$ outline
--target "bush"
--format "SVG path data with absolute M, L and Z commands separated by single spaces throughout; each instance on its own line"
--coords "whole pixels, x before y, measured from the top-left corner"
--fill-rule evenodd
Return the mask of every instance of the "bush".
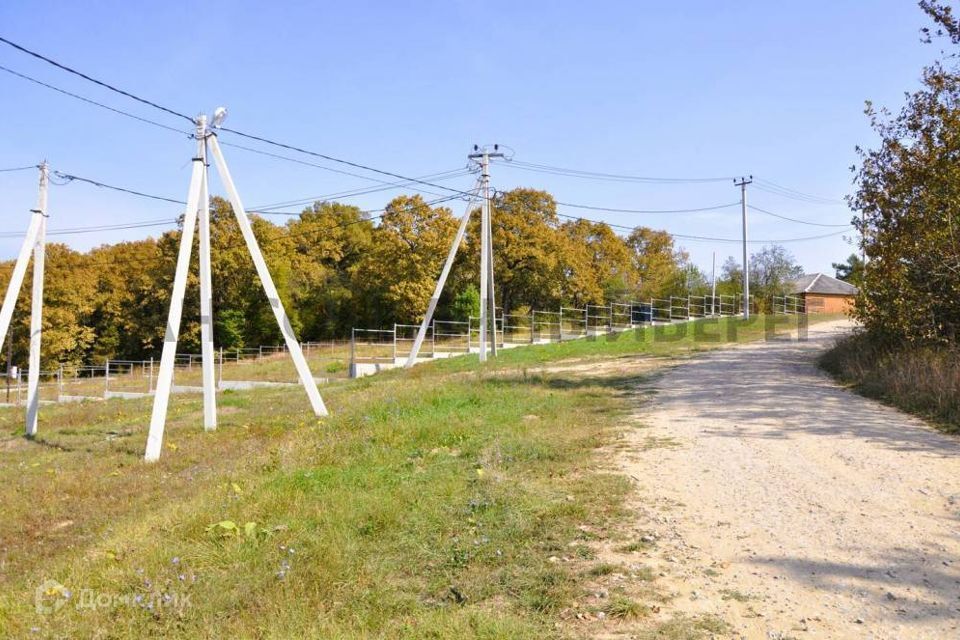
M 853 385 L 857 391 L 864 395 L 882 400 L 910 412 L 932 419 L 949 432 L 960 432 L 960 350 L 952 346 L 918 346 L 913 344 L 884 341 L 874 334 L 862 332 L 841 340 L 821 358 L 821 366 L 842 382 Z

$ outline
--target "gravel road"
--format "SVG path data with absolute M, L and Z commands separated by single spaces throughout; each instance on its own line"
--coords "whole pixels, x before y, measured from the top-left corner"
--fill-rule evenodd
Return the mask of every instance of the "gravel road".
M 811 327 L 808 341 L 779 339 L 701 355 L 669 369 L 655 382 L 655 394 L 636 416 L 648 428 L 634 429 L 618 456 L 620 466 L 640 483 L 632 527 L 657 538 L 649 557 L 660 573 L 658 582 L 677 594 L 663 615 L 713 613 L 730 622 L 737 638 L 960 638 L 960 439 L 939 434 L 921 421 L 840 388 L 814 365 L 814 358 L 850 326 L 839 322 Z

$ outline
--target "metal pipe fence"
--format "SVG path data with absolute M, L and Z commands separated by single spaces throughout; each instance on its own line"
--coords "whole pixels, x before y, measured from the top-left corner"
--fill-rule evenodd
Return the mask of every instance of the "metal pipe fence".
M 470 340 L 469 323 L 465 321 L 445 321 L 435 320 L 432 324 L 432 332 L 434 339 L 434 351 L 439 352 L 459 353 L 457 352 L 469 353 L 470 349 Z
M 650 302 L 652 322 L 671 322 L 672 318 L 671 309 L 672 305 L 670 299 L 661 299 L 651 298 Z
M 536 342 L 541 341 L 558 342 L 562 339 L 561 326 L 561 313 L 557 312 L 536 310 L 532 312 L 533 331 L 534 335 L 533 340 Z
M 695 296 L 689 295 L 644 301 L 616 302 L 605 305 L 586 304 L 583 308 L 562 307 L 557 311 L 532 310 L 528 313 L 503 314 L 500 308 L 494 318 L 497 346 L 554 342 L 657 323 L 664 323 L 706 317 L 739 315 L 743 308 L 743 295 Z M 73 401 L 114 397 L 136 397 L 152 394 L 155 388 L 158 365 L 153 359 L 139 360 L 105 359 L 102 365 L 63 364 L 41 372 L 40 395 L 43 402 Z M 321 371 L 327 378 L 351 375 L 352 364 L 369 363 L 395 366 L 410 355 L 420 325 L 397 323 L 390 329 L 352 328 L 350 339 L 300 343 L 314 371 Z M 293 367 L 283 367 L 286 345 L 263 345 L 253 348 L 219 349 L 216 359 L 218 385 L 224 388 L 225 378 L 265 377 L 265 382 L 296 383 L 297 377 Z M 435 320 L 428 327 L 421 349 L 422 358 L 434 358 L 441 354 L 469 353 L 479 346 L 480 318 L 470 317 L 465 321 Z M 175 388 L 181 391 L 200 391 L 202 382 L 201 354 L 179 353 L 175 357 Z M 19 369 L 9 375 L 5 404 L 25 405 L 27 369 Z M 770 299 L 770 312 L 785 315 L 805 313 L 804 300 L 798 296 L 776 296 Z M 756 308 L 756 299 L 751 295 L 750 306 Z
M 595 305 L 587 304 L 585 307 L 586 330 L 596 332 L 602 331 L 607 332 L 612 331 L 612 307 L 605 305 Z
M 575 338 L 587 335 L 588 318 L 586 309 L 570 308 L 561 306 L 559 322 L 560 326 L 560 341 L 566 338 Z

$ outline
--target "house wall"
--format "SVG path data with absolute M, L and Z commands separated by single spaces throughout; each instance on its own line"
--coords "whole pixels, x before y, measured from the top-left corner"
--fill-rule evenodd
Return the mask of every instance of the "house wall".
M 845 313 L 849 311 L 853 305 L 854 301 L 854 296 L 805 293 L 803 295 L 805 302 L 807 313 Z

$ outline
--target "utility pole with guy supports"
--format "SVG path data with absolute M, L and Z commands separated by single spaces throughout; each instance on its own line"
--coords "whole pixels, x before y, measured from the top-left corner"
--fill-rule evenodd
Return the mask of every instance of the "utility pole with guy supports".
M 200 115 L 195 119 L 197 143 L 183 224 L 169 311 L 144 459 L 149 463 L 158 460 L 161 454 L 167 409 L 173 381 L 176 352 L 195 229 L 199 220 L 200 246 L 201 333 L 204 409 L 204 426 L 206 430 L 216 429 L 216 407 L 214 363 L 209 227 L 208 152 L 212 155 L 217 171 L 226 190 L 239 228 L 300 379 L 315 415 L 324 416 L 327 412 L 314 379 L 292 328 L 223 156 L 215 132 L 208 128 L 206 115 Z M 227 112 L 221 107 L 215 111 L 212 123 L 214 129 L 219 128 Z
M 493 269 L 492 233 L 489 180 L 489 159 L 506 157 L 499 149 L 499 145 L 494 144 L 492 150 L 474 145 L 473 152 L 468 155 L 469 159 L 479 162 L 481 173 L 476 189 L 481 200 L 481 253 L 480 276 L 481 282 L 480 303 L 481 307 L 480 346 L 479 359 L 485 362 L 487 354 L 487 333 L 490 324 L 488 310 L 493 313 L 491 353 L 496 356 L 496 322 Z M 435 309 L 459 247 L 463 239 L 471 215 L 474 199 L 470 199 L 452 244 L 410 353 L 405 364 L 406 369 L 413 366 L 432 320 Z
M 468 155 L 469 159 L 479 161 L 481 170 L 481 257 L 480 274 L 481 284 L 480 317 L 481 326 L 479 359 L 486 362 L 487 354 L 486 342 L 488 329 L 491 336 L 491 355 L 497 356 L 496 313 L 494 286 L 494 274 L 492 240 L 492 231 L 489 180 L 489 158 L 503 158 L 504 154 L 499 151 L 499 145 L 494 145 L 493 152 L 475 145 L 474 152 Z
M 745 320 L 750 318 L 749 265 L 748 238 L 748 226 L 746 196 L 746 185 L 753 183 L 752 175 L 746 178 L 742 177 L 738 180 L 734 180 L 735 186 L 739 186 L 741 191 L 742 224 L 743 246 L 743 316 Z
M 45 160 L 38 166 L 40 173 L 37 206 L 31 211 L 33 215 L 12 273 L 0 312 L 0 344 L 6 339 L 19 293 L 32 252 L 33 256 L 32 294 L 26 423 L 25 432 L 28 437 L 34 437 L 37 431 L 39 403 L 40 357 L 42 333 L 42 318 L 46 228 L 47 212 L 47 195 L 49 180 L 49 167 Z

